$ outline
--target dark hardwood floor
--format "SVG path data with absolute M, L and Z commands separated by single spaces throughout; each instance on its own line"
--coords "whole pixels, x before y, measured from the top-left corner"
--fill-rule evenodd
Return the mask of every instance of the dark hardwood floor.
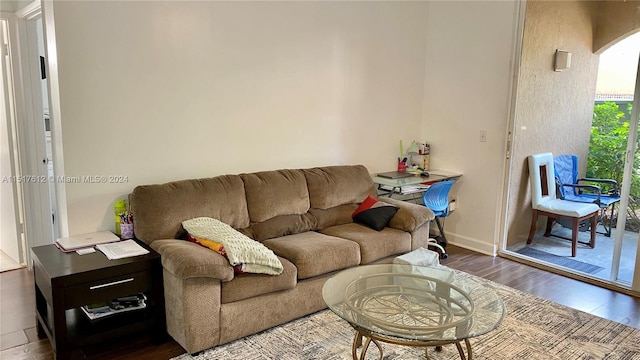
M 503 258 L 487 256 L 453 246 L 448 247 L 449 258 L 441 261 L 443 265 L 470 273 L 589 313 L 635 327 L 640 329 L 640 298 L 630 296 L 551 273 Z M 53 360 L 53 351 L 47 339 L 38 339 L 36 335 L 34 308 L 34 294 L 32 274 L 26 268 L 0 274 L 0 323 L 1 327 L 0 342 L 0 360 L 26 359 L 33 360 L 40 359 Z M 138 339 L 133 339 L 111 350 L 90 356 L 91 360 L 152 360 L 168 359 L 186 352 L 178 344 L 171 340 L 156 346 L 148 338 L 142 337 Z

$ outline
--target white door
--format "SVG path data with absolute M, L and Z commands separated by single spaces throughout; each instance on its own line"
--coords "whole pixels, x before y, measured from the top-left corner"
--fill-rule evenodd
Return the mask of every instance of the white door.
M 41 178 L 47 178 L 48 182 L 38 185 L 36 202 L 43 204 L 39 212 L 42 222 L 39 227 L 41 232 L 38 239 L 29 239 L 29 246 L 51 244 L 58 236 L 55 224 L 56 199 L 55 194 L 55 177 L 53 166 L 52 135 L 49 112 L 49 104 L 47 88 L 46 70 L 44 70 L 45 49 L 43 31 L 43 23 L 40 15 L 28 19 L 26 23 L 27 35 L 29 39 L 29 60 L 31 76 L 31 82 L 34 133 L 33 138 L 28 140 L 30 148 L 34 150 L 34 165 L 38 167 L 35 169 Z M 35 42 L 36 47 L 32 47 Z
M 4 36 L 9 39 L 9 56 L 4 58 L 13 64 L 12 68 L 7 70 L 8 76 L 13 78 L 14 82 L 3 82 L 15 97 L 13 101 L 15 108 L 12 116 L 16 119 L 14 130 L 17 134 L 16 140 L 10 150 L 16 160 L 14 170 L 19 179 L 36 179 L 18 184 L 17 193 L 22 235 L 22 241 L 18 242 L 24 264 L 30 265 L 28 248 L 41 245 L 52 244 L 55 240 L 52 215 L 55 202 L 50 198 L 51 188 L 54 184 L 49 176 L 49 165 L 45 135 L 45 114 L 48 101 L 47 95 L 43 91 L 47 82 L 42 80 L 40 56 L 44 54 L 43 29 L 39 4 L 35 2 L 13 14 L 2 14 L 9 31 Z
M 0 28 L 1 64 L 0 78 L 2 85 L 0 89 L 0 206 L 0 249 L 18 264 L 24 263 L 22 252 L 21 242 L 19 201 L 18 197 L 19 191 L 19 184 L 16 175 L 16 160 L 14 156 L 15 134 L 14 130 L 15 114 L 11 65 L 9 53 L 8 20 L 1 19 Z

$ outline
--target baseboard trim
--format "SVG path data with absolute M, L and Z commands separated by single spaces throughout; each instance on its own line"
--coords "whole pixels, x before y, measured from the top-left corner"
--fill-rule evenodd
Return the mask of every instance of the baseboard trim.
M 449 244 L 453 245 L 477 252 L 487 255 L 493 256 L 497 256 L 497 246 L 494 244 L 489 244 L 483 241 L 478 239 L 445 232 L 447 240 Z

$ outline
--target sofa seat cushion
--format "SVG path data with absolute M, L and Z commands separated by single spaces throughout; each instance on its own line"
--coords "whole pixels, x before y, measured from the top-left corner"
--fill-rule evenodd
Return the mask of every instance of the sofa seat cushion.
M 332 236 L 352 240 L 360 246 L 361 264 L 367 264 L 382 258 L 393 255 L 405 253 L 411 251 L 411 234 L 404 231 L 387 227 L 381 231 L 377 231 L 356 223 L 347 224 L 330 227 L 321 231 L 324 234 Z
M 254 274 L 247 274 L 237 275 L 230 281 L 221 283 L 221 303 L 227 303 L 245 299 L 273 292 L 292 289 L 296 286 L 297 280 L 297 269 L 293 264 L 284 258 L 278 257 L 283 266 L 283 272 L 278 275 Z
M 298 234 L 285 236 L 264 241 L 263 244 L 274 251 L 277 255 L 285 258 L 292 262 L 297 268 L 298 274 L 298 279 L 305 279 L 354 266 L 360 265 L 360 249 L 357 243 L 351 241 L 315 232 L 306 232 Z

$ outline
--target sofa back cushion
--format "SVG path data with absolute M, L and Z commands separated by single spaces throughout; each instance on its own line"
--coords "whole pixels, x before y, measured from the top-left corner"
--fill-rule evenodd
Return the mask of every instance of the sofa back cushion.
M 252 223 L 250 228 L 253 239 L 261 242 L 268 239 L 295 234 L 317 229 L 317 220 L 311 213 L 306 213 L 301 215 L 294 214 L 277 216 L 260 223 Z
M 352 213 L 358 208 L 358 204 L 346 204 L 327 209 L 312 209 L 308 212 L 312 215 L 316 222 L 316 228 L 313 230 L 322 230 L 332 226 L 353 223 Z
M 328 209 L 342 205 L 360 203 L 370 195 L 375 197 L 377 195 L 373 181 L 366 167 L 359 165 L 352 165 L 348 166 L 333 166 L 314 168 L 302 170 L 307 181 L 311 209 Z
M 301 170 L 279 170 L 242 174 L 240 176 L 244 183 L 249 216 L 252 223 L 260 223 L 277 216 L 288 215 L 301 215 L 306 213 L 309 209 L 309 194 L 305 178 Z
M 155 240 L 162 239 L 169 239 L 179 237 L 183 231 L 181 223 L 186 220 L 198 217 L 209 217 L 217 219 L 237 229 L 249 227 L 249 218 L 243 180 L 237 175 L 225 175 L 212 178 L 198 179 L 177 181 L 163 184 L 137 186 L 129 196 L 130 208 L 134 216 L 135 237 L 149 244 Z

